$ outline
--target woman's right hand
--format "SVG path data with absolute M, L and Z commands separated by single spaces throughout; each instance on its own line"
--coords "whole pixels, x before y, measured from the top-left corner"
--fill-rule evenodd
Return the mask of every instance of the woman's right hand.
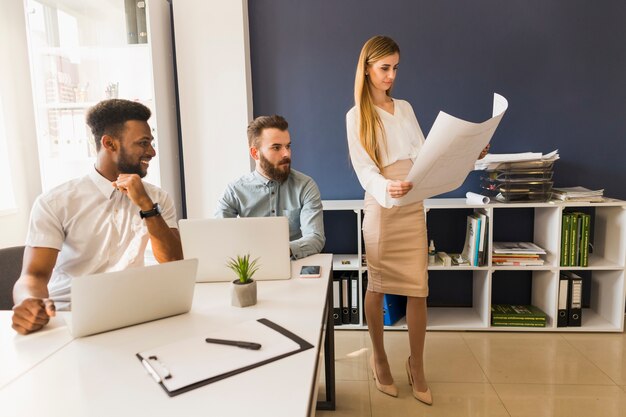
M 388 182 L 387 191 L 392 198 L 400 198 L 404 196 L 412 189 L 413 185 L 411 182 L 405 181 L 395 180 Z

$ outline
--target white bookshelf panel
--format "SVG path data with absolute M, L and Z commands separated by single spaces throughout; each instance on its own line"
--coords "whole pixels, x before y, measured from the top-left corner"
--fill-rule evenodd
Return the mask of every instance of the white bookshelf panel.
M 473 276 L 473 291 L 472 298 L 474 310 L 478 313 L 482 326 L 488 327 L 490 323 L 490 310 L 491 288 L 490 283 L 491 273 L 488 271 L 474 271 Z
M 600 322 L 599 318 L 595 319 L 592 313 L 589 318 L 594 320 L 588 324 L 585 320 L 585 312 L 591 311 L 599 316 L 608 322 L 608 326 L 605 330 L 623 330 L 624 306 L 625 295 L 624 286 L 624 271 L 591 271 L 590 293 L 591 291 L 590 308 L 583 311 L 582 322 L 583 328 L 587 326 L 595 326 L 596 322 Z
M 562 331 L 575 332 L 608 332 L 621 331 L 623 330 L 620 325 L 610 320 L 608 320 L 603 316 L 590 308 L 582 309 L 582 327 L 563 327 L 558 329 Z
M 508 271 L 506 270 L 513 271 L 523 270 L 534 271 L 550 271 L 556 269 L 554 266 L 548 265 L 549 266 L 543 265 L 545 266 L 493 266 L 490 270 L 497 271 Z
M 401 318 L 395 323 L 393 325 L 385 326 L 383 327 L 387 330 L 407 330 L 408 328 L 406 320 L 406 316 Z
M 562 270 L 612 270 L 610 269 L 620 270 L 624 269 L 624 266 L 617 263 L 609 260 L 605 258 L 601 255 L 591 254 L 590 252 L 588 260 L 588 267 L 583 267 L 575 266 L 561 267 Z
M 485 330 L 489 327 L 484 319 L 482 309 L 475 307 L 434 307 L 428 308 L 428 323 L 427 330 Z
M 545 266 L 558 266 L 560 261 L 560 227 L 562 212 L 559 207 L 536 207 L 534 214 L 534 231 L 533 229 L 534 243 L 546 250 L 547 254 L 542 256 L 545 261 Z
M 333 271 L 356 271 L 360 270 L 360 262 L 358 254 L 333 254 Z M 344 262 L 348 262 L 347 264 Z
M 533 272 L 532 283 L 532 287 L 531 304 L 543 310 L 547 315 L 546 328 L 552 328 L 556 327 L 556 319 L 558 311 L 558 273 L 555 271 L 538 271 Z
M 609 263 L 618 265 L 624 268 L 626 261 L 626 207 L 621 207 L 596 207 L 595 212 L 595 217 L 592 221 L 594 229 L 594 236 L 592 241 L 594 245 L 593 250 L 594 257 L 603 258 Z

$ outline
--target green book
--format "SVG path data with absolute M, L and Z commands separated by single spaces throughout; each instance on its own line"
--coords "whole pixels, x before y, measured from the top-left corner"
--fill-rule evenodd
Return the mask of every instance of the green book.
M 570 230 L 570 246 L 569 250 L 570 258 L 569 266 L 577 266 L 576 251 L 576 246 L 578 234 L 577 224 L 578 218 L 578 213 L 571 213 Z
M 545 327 L 545 321 L 543 322 L 521 322 L 499 321 L 492 321 L 492 326 L 497 327 Z
M 499 315 L 491 316 L 495 318 L 493 319 L 501 320 L 519 322 L 539 322 L 544 321 L 547 319 L 544 317 L 529 317 L 509 316 L 501 315 L 497 314 Z
M 588 267 L 589 244 L 590 222 L 590 215 L 585 213 L 582 217 L 583 221 L 582 223 L 581 242 L 580 244 L 581 248 L 580 266 L 584 267 Z
M 571 214 L 567 213 L 563 213 L 562 222 L 561 247 L 561 266 L 569 266 L 569 240 L 570 232 Z
M 545 320 L 547 316 L 542 310 L 535 306 L 531 305 L 519 305 L 497 304 L 491 306 L 492 321 L 498 321 L 501 317 L 503 321 L 512 321 L 510 319 L 522 321 L 526 319 L 534 319 L 536 318 Z

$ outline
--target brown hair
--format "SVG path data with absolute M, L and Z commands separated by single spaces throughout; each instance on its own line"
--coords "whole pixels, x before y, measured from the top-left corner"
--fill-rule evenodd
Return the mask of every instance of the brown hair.
M 360 142 L 370 157 L 381 171 L 382 170 L 381 153 L 381 146 L 386 149 L 386 139 L 385 134 L 380 117 L 375 110 L 369 83 L 366 78 L 366 71 L 368 66 L 388 56 L 396 53 L 400 55 L 400 49 L 396 42 L 389 37 L 378 35 L 370 39 L 364 44 L 359 57 L 356 71 L 354 91 L 355 105 L 358 111 L 359 135 Z M 389 97 L 391 94 L 391 88 L 386 93 Z M 377 132 L 381 132 L 379 138 Z
M 270 116 L 259 116 L 249 123 L 247 130 L 248 142 L 250 147 L 258 147 L 260 137 L 264 129 L 275 128 L 281 131 L 286 131 L 288 128 L 288 123 L 284 117 L 277 115 Z

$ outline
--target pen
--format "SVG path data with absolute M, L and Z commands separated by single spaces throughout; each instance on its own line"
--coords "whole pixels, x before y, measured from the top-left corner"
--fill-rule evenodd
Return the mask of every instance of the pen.
M 207 338 L 204 340 L 208 343 L 220 344 L 234 346 L 241 348 L 249 349 L 254 350 L 258 350 L 261 348 L 261 344 L 253 342 L 239 341 L 227 340 L 221 339 Z

